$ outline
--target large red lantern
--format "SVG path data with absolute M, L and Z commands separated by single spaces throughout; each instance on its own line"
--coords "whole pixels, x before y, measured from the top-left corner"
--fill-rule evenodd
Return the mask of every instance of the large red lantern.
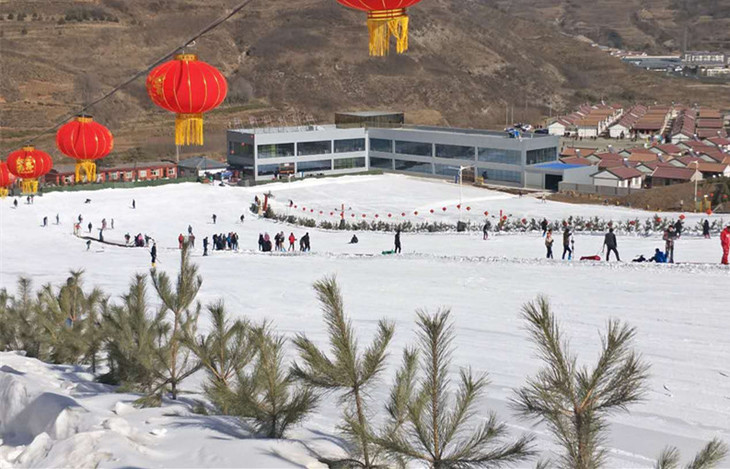
M 179 54 L 171 61 L 162 64 L 153 69 L 148 76 L 146 85 L 149 96 L 156 105 L 176 114 L 175 141 L 176 145 L 204 145 L 203 126 L 203 114 L 219 106 L 225 98 L 228 90 L 225 77 L 214 67 L 204 62 L 198 60 L 195 54 Z
M 367 24 L 369 32 L 369 50 L 371 56 L 384 56 L 388 54 L 390 35 L 396 39 L 396 50 L 399 54 L 405 52 L 408 48 L 408 35 L 409 19 L 405 10 L 422 0 L 336 0 L 341 4 L 347 7 L 368 12 Z
M 38 184 L 38 178 L 46 174 L 51 170 L 53 165 L 50 155 L 31 146 L 27 146 L 9 154 L 7 161 L 8 168 L 11 173 L 22 180 L 21 185 L 23 193 L 29 194 L 33 194 L 37 192 Z
M 77 117 L 72 121 L 62 126 L 58 131 L 56 137 L 56 143 L 58 148 L 63 154 L 77 160 L 75 171 L 75 182 L 81 182 L 81 170 L 84 170 L 86 182 L 96 182 L 96 165 L 95 160 L 100 159 L 108 155 L 113 148 L 114 140 L 110 131 L 104 126 L 94 121 L 92 117 L 83 115 Z
M 9 170 L 8 165 L 4 162 L 0 161 L 0 198 L 5 198 L 9 192 L 8 188 L 15 182 L 16 178 Z

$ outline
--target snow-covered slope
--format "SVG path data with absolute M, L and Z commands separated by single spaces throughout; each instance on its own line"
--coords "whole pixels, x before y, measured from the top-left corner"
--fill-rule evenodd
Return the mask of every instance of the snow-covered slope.
M 480 234 L 403 234 L 403 255 L 383 257 L 379 252 L 392 247 L 392 233 L 358 233 L 360 244 L 347 245 L 352 233 L 306 229 L 256 219 L 247 211 L 253 197 L 271 189 L 277 209 L 286 212 L 289 202 L 327 216 L 341 205 L 370 219 L 407 212 L 413 221 L 416 210 L 433 220 L 456 220 L 460 189 L 453 184 L 400 176 L 362 176 L 243 188 L 181 184 L 155 188 L 48 194 L 13 210 L 10 198 L 0 202 L 0 286 L 12 290 L 18 275 L 31 276 L 35 284 L 64 281 L 69 269 L 85 268 L 87 286 L 97 285 L 116 296 L 124 291 L 132 274 L 149 270 L 149 254 L 146 249 L 103 246 L 94 242 L 88 252 L 84 242 L 71 234 L 72 224 L 79 214 L 97 230 L 103 217 L 116 225 L 104 238 L 121 242 L 125 233 L 147 233 L 158 241 L 161 270 L 175 273 L 178 261 L 177 238 L 191 224 L 197 237 L 194 258 L 205 280 L 199 298 L 205 304 L 221 296 L 232 313 L 258 321 L 269 318 L 284 333 L 304 332 L 320 345 L 327 339 L 311 283 L 326 274 L 336 274 L 344 290 L 346 306 L 365 342 L 371 335 L 380 316 L 394 320 L 397 328 L 391 349 L 391 365 L 395 364 L 402 348 L 413 341 L 414 309 L 452 307 L 457 330 L 455 365 L 489 373 L 491 384 L 481 408 L 494 410 L 509 424 L 512 435 L 534 431 L 543 450 L 554 449 L 544 428 L 518 419 L 508 407 L 510 395 L 539 366 L 519 318 L 520 306 L 540 294 L 548 294 L 576 352 L 586 361 L 596 359 L 599 332 L 609 318 L 620 318 L 638 328 L 637 348 L 652 365 L 647 400 L 611 420 L 611 467 L 648 467 L 665 444 L 677 445 L 686 457 L 715 435 L 730 442 L 730 337 L 727 333 L 730 297 L 730 270 L 719 266 L 719 240 L 686 236 L 677 242 L 676 259 L 681 265 L 650 265 L 546 261 L 540 234 L 497 235 L 483 242 Z M 336 402 L 328 402 L 291 435 L 295 441 L 278 442 L 241 439 L 246 430 L 227 418 L 195 416 L 185 404 L 168 404 L 159 410 L 136 410 L 127 405 L 135 396 L 111 393 L 80 369 L 50 366 L 9 353 L 0 355 L 0 430 L 4 443 L 0 450 L 0 464 L 22 466 L 174 466 L 317 467 L 313 451 L 328 456 L 341 454 L 335 430 L 339 409 Z M 561 219 L 570 215 L 618 219 L 649 218 L 654 214 L 625 208 L 559 204 L 463 187 L 463 204 L 473 207 L 468 216 L 480 222 L 478 213 L 503 211 L 516 217 Z M 312 254 L 263 254 L 256 251 L 258 233 L 293 232 L 299 237 L 309 230 L 312 241 Z M 216 252 L 202 258 L 202 237 L 231 230 L 239 233 L 242 252 Z M 624 260 L 664 246 L 659 237 L 622 236 L 618 245 Z M 602 246 L 601 236 L 576 235 L 577 256 L 595 254 Z M 376 402 L 383 402 L 393 367 L 383 385 L 373 393 Z M 195 390 L 201 377 L 196 377 L 186 387 Z M 702 218 L 688 214 L 688 226 Z M 50 227 L 40 227 L 43 216 L 48 216 Z M 121 416 L 113 411 L 121 401 Z M 62 223 L 54 225 L 57 212 Z

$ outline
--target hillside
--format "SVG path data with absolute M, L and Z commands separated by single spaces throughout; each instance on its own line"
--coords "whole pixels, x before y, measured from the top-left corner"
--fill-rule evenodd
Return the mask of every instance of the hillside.
M 532 120 L 566 110 L 579 102 L 600 100 L 626 102 L 681 101 L 730 107 L 730 87 L 667 79 L 630 68 L 594 48 L 568 36 L 540 19 L 530 19 L 502 11 L 489 2 L 470 0 L 427 0 L 411 10 L 411 49 L 407 55 L 376 59 L 367 57 L 367 35 L 363 15 L 340 6 L 333 0 L 300 0 L 295 8 L 283 0 L 259 1 L 198 42 L 192 51 L 221 69 L 229 79 L 231 92 L 225 106 L 207 116 L 206 147 L 190 152 L 224 155 L 224 128 L 238 121 L 248 124 L 250 116 L 292 122 L 291 114 L 313 115 L 316 120 L 328 121 L 335 110 L 387 108 L 407 111 L 410 122 L 476 127 L 503 127 L 506 107 L 514 106 L 515 120 Z M 169 50 L 238 2 L 231 0 L 76 0 L 13 0 L 0 3 L 2 38 L 0 95 L 3 150 L 18 144 L 30 133 L 46 127 L 90 97 L 98 96 Z M 107 124 L 117 137 L 114 159 L 157 158 L 171 154 L 172 116 L 154 107 L 147 98 L 141 79 L 112 99 L 92 110 L 97 119 Z M 51 134 L 39 143 L 56 155 Z
M 687 48 L 691 50 L 721 50 L 730 51 L 730 2 L 719 0 L 604 0 L 597 2 L 583 2 L 572 0 L 545 0 L 538 2 L 531 0 L 496 0 L 498 7 L 507 13 L 529 18 L 540 18 L 557 26 L 565 32 L 584 35 L 602 44 L 616 47 L 660 53 L 679 52 L 686 41 Z

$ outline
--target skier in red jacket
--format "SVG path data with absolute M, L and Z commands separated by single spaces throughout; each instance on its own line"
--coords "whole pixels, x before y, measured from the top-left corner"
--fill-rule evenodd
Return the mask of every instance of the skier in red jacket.
M 721 243 L 723 251 L 723 257 L 721 261 L 723 265 L 728 265 L 729 261 L 730 245 L 730 224 L 722 231 L 720 238 L 721 238 Z
M 288 239 L 289 241 L 289 251 L 295 251 L 295 244 L 296 240 L 295 236 L 292 231 Z
M 182 249 L 183 247 L 184 239 L 185 239 L 182 233 L 181 232 L 178 238 L 179 244 L 179 249 Z

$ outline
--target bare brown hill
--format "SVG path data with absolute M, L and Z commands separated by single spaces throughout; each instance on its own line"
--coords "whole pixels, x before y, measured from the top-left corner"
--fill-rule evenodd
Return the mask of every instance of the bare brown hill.
M 332 111 L 347 109 L 394 109 L 407 111 L 409 121 L 471 127 L 499 127 L 505 123 L 505 108 L 514 106 L 514 120 L 534 120 L 585 101 L 679 101 L 730 107 L 730 87 L 665 78 L 631 68 L 539 20 L 522 18 L 478 0 L 427 0 L 411 10 L 411 50 L 405 55 L 369 59 L 363 15 L 340 6 L 333 0 L 261 0 L 198 42 L 192 50 L 222 70 L 230 80 L 231 92 L 225 105 L 207 116 L 206 147 L 188 152 L 224 155 L 224 128 L 237 120 L 247 124 L 250 115 L 273 117 L 294 112 L 314 115 L 317 120 L 330 120 Z M 1 37 L 0 122 L 3 148 L 22 143 L 23 139 L 133 74 L 239 2 L 230 0 L 13 0 L 0 3 Z M 143 79 L 91 111 L 117 135 L 116 159 L 160 158 L 172 154 L 172 116 L 154 107 L 146 97 Z M 56 155 L 51 134 L 39 143 Z

